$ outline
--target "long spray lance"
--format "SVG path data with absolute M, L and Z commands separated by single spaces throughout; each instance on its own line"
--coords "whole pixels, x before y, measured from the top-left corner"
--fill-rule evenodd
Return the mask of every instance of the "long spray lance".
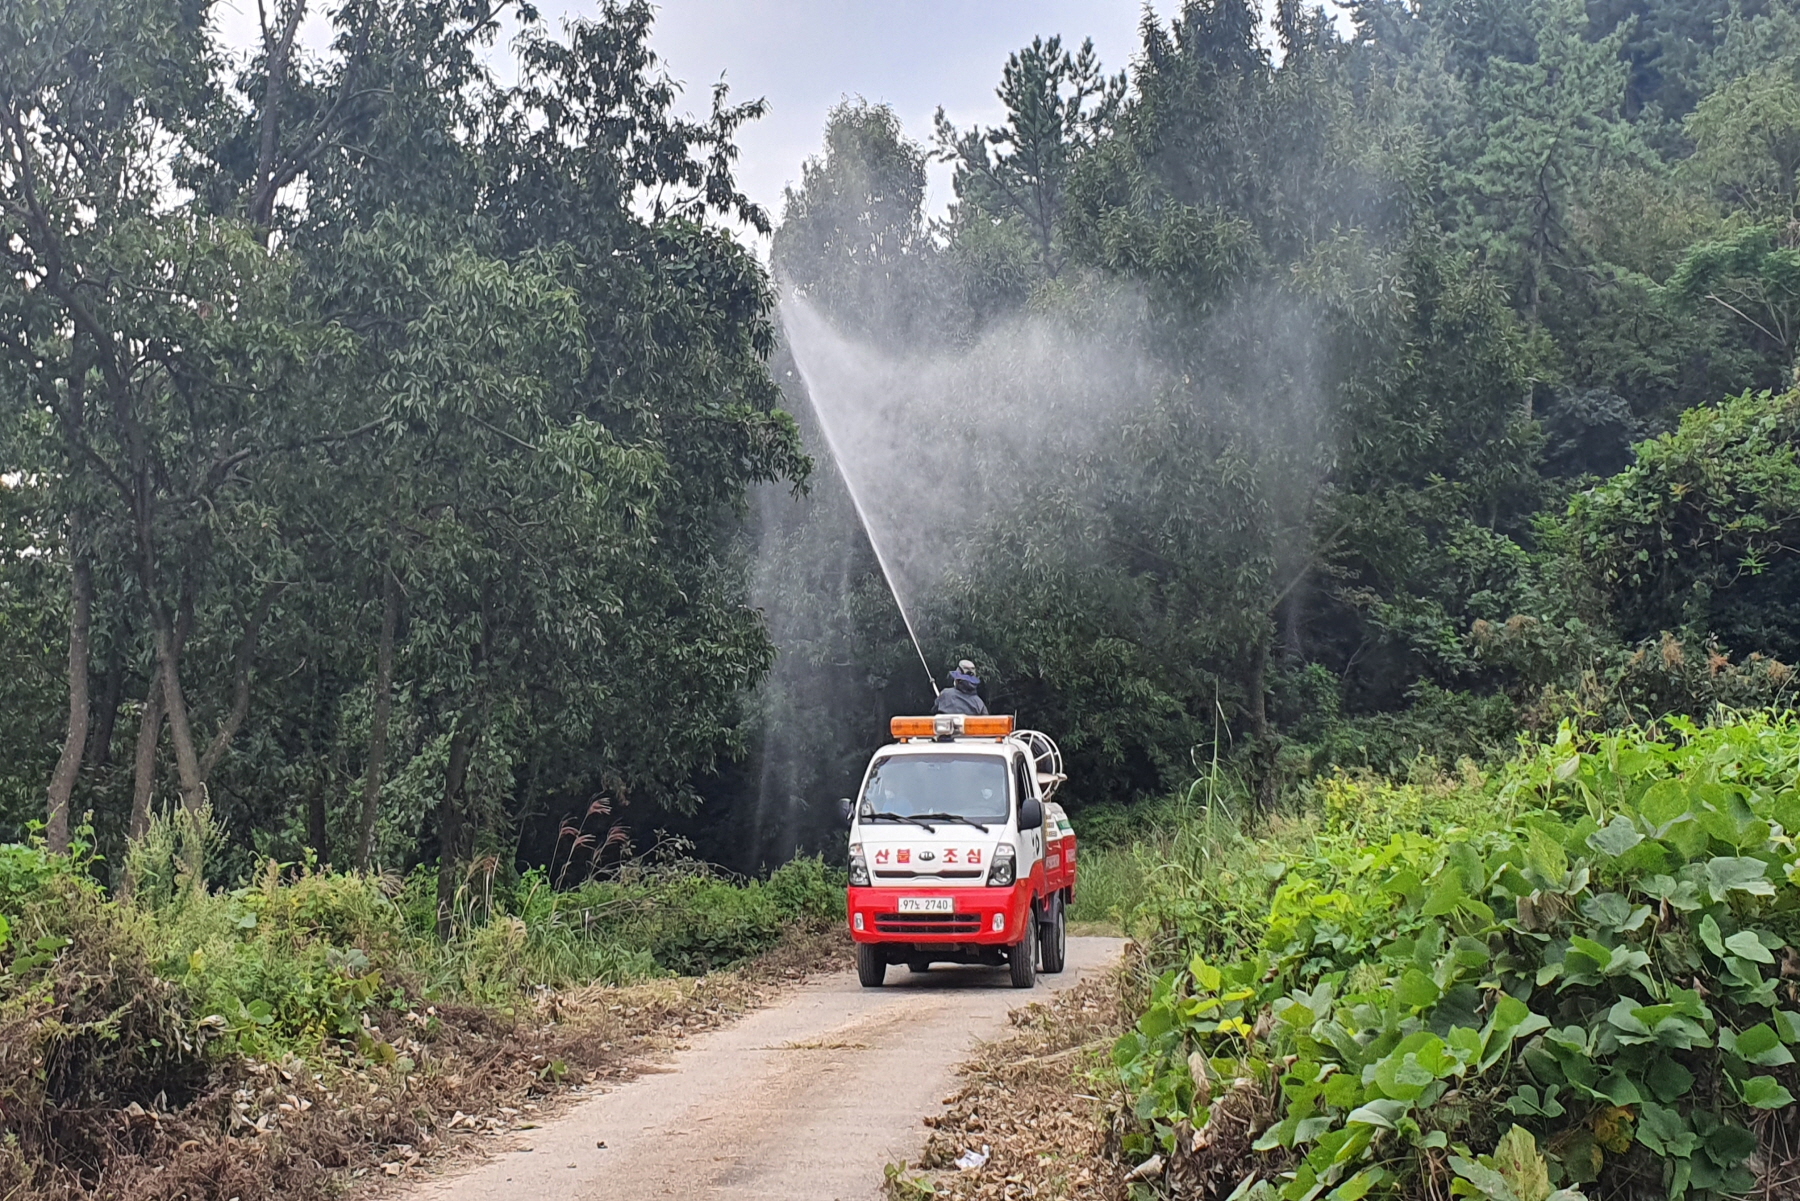
M 926 673 L 929 693 L 935 703 L 938 693 L 937 683 L 917 638 L 911 628 L 910 621 L 906 621 L 908 632 L 923 667 Z M 903 620 L 905 617 L 904 610 L 902 609 Z
M 789 333 L 795 367 L 799 372 L 820 427 L 869 543 L 927 677 L 929 695 L 934 702 L 938 694 L 936 678 L 929 665 L 899 589 L 886 550 L 870 523 L 861 490 L 849 470 L 838 436 L 828 415 L 817 403 L 814 380 L 808 367 L 808 360 L 793 343 L 792 328 L 788 319 L 789 304 L 784 300 L 782 307 L 782 325 Z M 790 294 L 801 308 L 805 302 Z

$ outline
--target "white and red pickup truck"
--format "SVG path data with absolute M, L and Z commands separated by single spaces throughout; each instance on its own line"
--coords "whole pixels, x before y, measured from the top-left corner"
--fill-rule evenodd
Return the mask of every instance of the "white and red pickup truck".
M 1050 799 L 1064 779 L 1060 752 L 1045 734 L 1015 729 L 1012 716 L 939 715 L 891 719 L 892 742 L 872 756 L 858 800 L 840 802 L 850 824 L 848 914 L 861 984 L 879 988 L 890 965 L 904 964 L 919 973 L 940 962 L 1008 966 L 1013 987 L 1030 988 L 1038 972 L 1059 973 L 1065 964 L 1066 911 L 1075 896 L 1076 839 L 1063 810 Z

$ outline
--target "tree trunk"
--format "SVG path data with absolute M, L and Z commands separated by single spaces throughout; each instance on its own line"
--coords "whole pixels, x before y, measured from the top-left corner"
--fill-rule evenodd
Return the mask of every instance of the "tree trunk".
M 160 663 L 153 659 L 134 755 L 134 790 L 133 807 L 129 836 L 134 842 L 148 832 L 151 806 L 154 794 L 158 749 L 163 724 L 167 716 Z M 174 636 L 175 647 L 179 652 L 191 630 L 192 604 L 184 602 Z
M 437 924 L 439 937 L 448 939 L 453 931 L 452 917 L 454 908 L 458 869 L 465 850 L 463 843 L 466 827 L 462 803 L 475 740 L 474 732 L 463 718 L 459 720 L 451 739 L 439 814 L 440 850 L 437 896 Z
M 48 786 L 46 838 L 51 853 L 67 854 L 70 844 L 70 802 L 80 769 L 90 721 L 89 666 L 91 643 L 92 583 L 91 566 L 72 537 L 70 573 L 72 601 L 68 657 L 68 715 L 64 745 Z
M 249 218 L 266 232 L 272 224 L 274 204 L 281 185 L 281 176 L 278 170 L 279 134 L 295 39 L 306 10 L 306 0 L 289 0 L 290 6 L 284 14 L 277 8 L 277 26 L 271 27 L 265 22 L 262 31 L 266 83 L 259 116 L 260 131 L 257 167 L 249 198 Z
M 323 866 L 329 862 L 329 850 L 325 796 L 325 778 L 328 770 L 316 764 L 307 799 L 308 841 L 319 865 Z
M 234 693 L 233 704 L 197 766 L 198 777 L 203 786 L 226 752 L 232 740 L 248 714 L 251 696 L 251 679 L 260 630 L 284 585 L 272 584 L 265 587 L 256 607 L 248 617 L 241 637 L 234 668 Z
M 158 668 L 162 684 L 162 696 L 175 753 L 178 778 L 184 808 L 196 812 L 205 802 L 205 787 L 194 745 L 188 711 L 182 694 L 179 676 L 179 642 L 165 615 L 159 614 L 155 640 Z
M 1258 639 L 1251 652 L 1244 680 L 1247 714 L 1251 725 L 1253 786 L 1258 805 L 1266 811 L 1273 808 L 1276 798 L 1276 783 L 1274 769 L 1275 743 L 1268 720 L 1266 698 L 1266 680 L 1269 652 L 1268 638 L 1264 636 Z
M 132 804 L 128 827 L 128 849 L 148 833 L 154 792 L 157 752 L 164 717 L 160 672 L 153 667 L 150 673 L 146 697 L 141 715 L 134 756 L 134 776 Z M 118 899 L 129 900 L 135 892 L 135 881 L 130 871 L 130 861 L 127 855 L 117 889 Z
M 1282 655 L 1284 663 L 1291 667 L 1298 667 L 1305 662 L 1303 621 L 1306 589 L 1303 579 L 1296 579 L 1282 602 L 1282 614 L 1283 634 Z
M 133 800 L 128 831 L 130 841 L 135 842 L 148 833 L 155 782 L 157 753 L 164 713 L 161 671 L 152 669 L 137 736 L 134 760 L 134 781 Z
M 118 713 L 124 694 L 125 664 L 119 638 L 115 635 L 95 712 L 95 719 L 90 731 L 87 759 L 96 767 L 108 767 L 112 761 L 112 742 L 116 729 Z
M 384 571 L 383 596 L 383 613 L 375 684 L 374 705 L 365 775 L 357 864 L 361 871 L 371 870 L 392 703 L 392 684 L 399 601 L 398 582 L 391 569 Z

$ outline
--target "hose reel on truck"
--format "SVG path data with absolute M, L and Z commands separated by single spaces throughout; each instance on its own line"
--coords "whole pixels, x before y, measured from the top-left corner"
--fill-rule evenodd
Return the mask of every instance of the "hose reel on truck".
M 1034 763 L 1034 769 L 1042 800 L 1048 804 L 1067 777 L 1063 769 L 1063 758 L 1059 747 L 1048 735 L 1036 730 L 1017 730 L 1011 737 L 1024 743 L 1027 751 Z

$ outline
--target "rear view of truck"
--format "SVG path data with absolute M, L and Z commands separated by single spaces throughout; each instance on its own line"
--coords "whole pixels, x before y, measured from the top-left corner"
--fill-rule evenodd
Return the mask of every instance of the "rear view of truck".
M 1060 753 L 1051 739 L 1039 732 L 1015 730 L 1011 716 L 940 715 L 892 719 L 892 742 L 873 755 L 857 800 L 845 802 L 850 823 L 848 913 L 862 985 L 879 988 L 890 965 L 924 973 L 937 962 L 1007 966 L 1014 987 L 1030 988 L 1039 972 L 1060 973 L 1065 963 L 1067 909 L 1075 888 L 1075 839 L 1061 808 L 1049 800 L 1064 780 Z

